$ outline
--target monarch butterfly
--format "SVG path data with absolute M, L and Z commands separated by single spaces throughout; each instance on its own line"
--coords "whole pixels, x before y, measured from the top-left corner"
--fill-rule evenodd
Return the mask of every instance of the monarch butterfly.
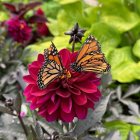
M 88 71 L 99 73 L 105 72 L 109 70 L 110 66 L 106 61 L 103 53 L 102 53 L 100 48 L 101 48 L 98 42 L 93 36 L 89 36 L 86 40 L 78 54 L 75 62 L 71 64 L 72 71 L 73 70 L 77 72 Z M 62 64 L 61 59 L 57 50 L 54 44 L 52 42 L 49 49 L 45 49 L 44 51 L 44 55 L 45 61 L 43 65 L 39 71 L 38 76 L 38 81 L 37 81 L 39 89 L 43 89 L 49 84 L 53 81 L 58 78 L 71 77 L 70 73 L 64 68 Z
M 67 77 L 69 78 L 71 76 L 69 72 L 69 71 L 66 70 L 62 65 L 62 64 L 58 51 L 53 43 L 50 46 L 50 48 L 44 50 L 44 55 L 45 61 L 43 65 L 39 71 L 38 76 L 38 81 L 37 79 L 38 86 L 40 89 L 44 89 L 47 85 L 53 81 L 58 78 L 59 78 L 63 79 L 61 78 Z
M 89 71 L 97 73 L 100 73 L 108 71 L 110 69 L 110 65 L 106 62 L 104 55 L 101 51 L 101 48 L 99 43 L 94 37 L 90 35 L 86 40 L 78 54 L 75 62 L 71 64 L 72 69 L 78 72 L 85 71 Z
M 38 75 L 38 79 L 37 84 L 38 82 L 38 87 L 41 89 L 43 89 L 50 83 L 57 78 L 62 76 L 64 72 L 64 68 L 63 68 L 59 54 L 54 44 L 52 43 L 49 49 L 45 49 L 44 52 L 44 57 L 45 61 L 43 66 L 42 67 L 39 71 Z

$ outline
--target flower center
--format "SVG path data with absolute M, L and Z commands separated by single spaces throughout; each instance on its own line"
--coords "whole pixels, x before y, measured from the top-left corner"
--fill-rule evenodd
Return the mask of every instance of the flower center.
M 71 73 L 67 70 L 65 70 L 64 74 L 60 77 L 61 79 L 66 78 L 68 79 L 71 78 Z
M 23 28 L 24 30 L 24 26 L 25 27 L 23 23 L 21 23 L 20 26 L 21 31 Z
M 71 75 L 69 71 L 67 69 L 66 71 L 66 75 L 68 79 L 71 78 Z

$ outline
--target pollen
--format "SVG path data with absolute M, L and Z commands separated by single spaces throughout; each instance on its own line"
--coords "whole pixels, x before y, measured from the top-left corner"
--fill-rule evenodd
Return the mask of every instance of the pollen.
M 66 71 L 66 75 L 68 79 L 71 78 L 71 73 L 68 71 Z
M 66 69 L 64 73 L 60 78 L 62 79 L 66 78 L 67 79 L 71 78 L 71 73 L 67 70 Z

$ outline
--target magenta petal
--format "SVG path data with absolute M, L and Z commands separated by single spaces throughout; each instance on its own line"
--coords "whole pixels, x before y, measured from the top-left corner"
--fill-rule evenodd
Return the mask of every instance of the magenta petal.
M 86 83 L 84 82 L 75 83 L 74 87 L 75 85 L 75 87 L 80 89 L 81 90 L 86 93 L 93 93 L 97 91 L 97 86 L 93 83 L 87 81 Z
M 62 110 L 66 113 L 70 113 L 72 108 L 72 102 L 71 98 L 66 99 L 62 100 L 61 105 Z
M 48 92 L 50 93 L 45 94 L 45 95 L 40 97 L 40 98 L 37 102 L 38 104 L 42 104 L 48 101 L 49 98 L 50 100 L 50 98 L 52 94 L 53 93 Z
M 38 113 L 41 115 L 45 113 L 46 115 L 47 113 L 47 108 L 46 110 L 48 102 L 44 102 L 46 103 L 42 104 L 42 106 L 40 106 Z
M 75 110 L 76 114 L 79 119 L 85 119 L 87 115 L 87 108 L 83 106 L 81 106 L 75 105 Z
M 67 98 L 71 95 L 69 91 L 66 89 L 67 90 L 63 89 L 59 88 L 58 90 L 57 88 L 56 94 L 63 98 Z
M 35 96 L 41 96 L 47 94 L 49 92 L 45 89 L 41 90 L 37 87 L 39 86 L 34 85 L 31 90 L 31 94 Z
M 85 80 L 89 80 L 92 76 L 93 75 L 95 74 L 89 72 L 87 73 L 84 72 L 82 73 L 77 77 L 74 77 L 75 81 L 78 82 L 84 82 Z
M 54 103 L 50 101 L 48 104 L 47 108 L 48 112 L 49 115 L 53 114 L 58 108 L 60 103 L 60 101 L 59 99 L 56 103 L 55 105 Z
M 93 80 L 92 80 L 98 87 L 101 83 L 101 79 L 97 78 L 99 79 Z
M 94 109 L 94 102 L 93 102 L 89 100 L 88 99 L 86 106 L 86 108 L 89 108 Z
M 39 70 L 38 68 L 29 67 L 29 72 L 32 77 L 36 80 L 37 80 L 37 78 Z
M 94 83 L 95 85 L 99 86 L 101 83 L 101 79 L 96 77 L 96 75 L 92 75 L 90 78 L 90 81 Z
M 39 110 L 38 114 L 39 112 L 39 116 L 40 114 L 42 117 L 46 117 L 46 114 L 48 114 L 46 109 L 42 110 Z
M 61 110 L 61 114 L 59 115 L 61 115 L 61 119 L 65 122 L 72 122 L 74 118 L 75 114 L 72 110 L 70 113 L 66 113 Z
M 59 53 L 62 60 L 63 66 L 66 67 L 68 66 L 66 65 L 69 65 L 71 61 L 70 58 L 70 51 L 66 49 L 62 49 Z
M 26 20 L 22 20 L 16 17 L 17 18 L 13 17 L 9 19 L 6 23 L 7 25 L 8 35 L 14 39 L 14 40 L 18 42 L 23 43 L 30 40 L 32 35 L 32 30 L 27 24 L 25 21 Z M 23 25 L 22 27 L 24 28 L 21 28 L 21 26 L 22 24 Z
M 33 65 L 31 66 L 35 68 L 39 68 L 39 66 L 38 61 L 34 61 L 34 63 L 33 61 L 31 65 Z
M 44 62 L 44 55 L 42 54 L 38 54 L 38 58 L 37 59 L 40 63 Z
M 56 91 L 60 86 L 57 82 L 53 82 L 49 84 L 46 88 L 47 89 L 50 91 Z
M 99 90 L 96 91 L 98 92 L 91 94 L 87 94 L 87 98 L 91 101 L 94 102 L 98 101 L 102 95 L 101 94 Z
M 51 114 L 52 115 L 46 114 L 46 117 L 45 117 L 48 122 L 50 122 L 55 121 L 58 117 L 58 111 L 55 112 Z
M 36 105 L 37 100 L 38 99 L 34 98 L 33 97 L 32 102 L 30 105 L 30 109 L 33 110 L 37 108 L 37 103 Z
M 51 100 L 54 104 L 55 102 L 56 96 L 57 95 L 53 93 L 53 95 L 51 96 Z
M 32 110 L 36 109 L 36 104 L 30 104 L 30 109 Z
M 70 92 L 76 95 L 80 95 L 81 93 L 82 92 L 78 89 L 73 87 L 70 87 L 68 88 Z
M 24 95 L 27 96 L 29 95 L 27 94 L 29 94 L 31 90 L 34 85 L 30 84 L 24 89 Z
M 74 100 L 76 104 L 81 105 L 83 105 L 87 103 L 87 98 L 85 94 L 83 93 L 80 94 L 82 95 L 73 95 L 73 100 Z
M 27 75 L 23 77 L 23 80 L 28 83 L 32 84 L 36 84 L 36 81 L 30 76 L 32 75 Z
M 78 52 L 75 52 L 71 54 L 70 56 L 71 64 L 73 61 L 74 63 L 78 54 Z
M 29 102 L 33 102 L 32 101 L 34 98 L 35 97 L 29 94 L 30 95 L 26 96 L 26 100 Z

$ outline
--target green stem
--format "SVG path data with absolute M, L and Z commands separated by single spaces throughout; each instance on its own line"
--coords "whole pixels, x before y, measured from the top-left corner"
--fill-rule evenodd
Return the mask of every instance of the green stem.
M 74 34 L 74 39 L 72 45 L 72 52 L 74 52 L 75 46 L 75 36 Z

